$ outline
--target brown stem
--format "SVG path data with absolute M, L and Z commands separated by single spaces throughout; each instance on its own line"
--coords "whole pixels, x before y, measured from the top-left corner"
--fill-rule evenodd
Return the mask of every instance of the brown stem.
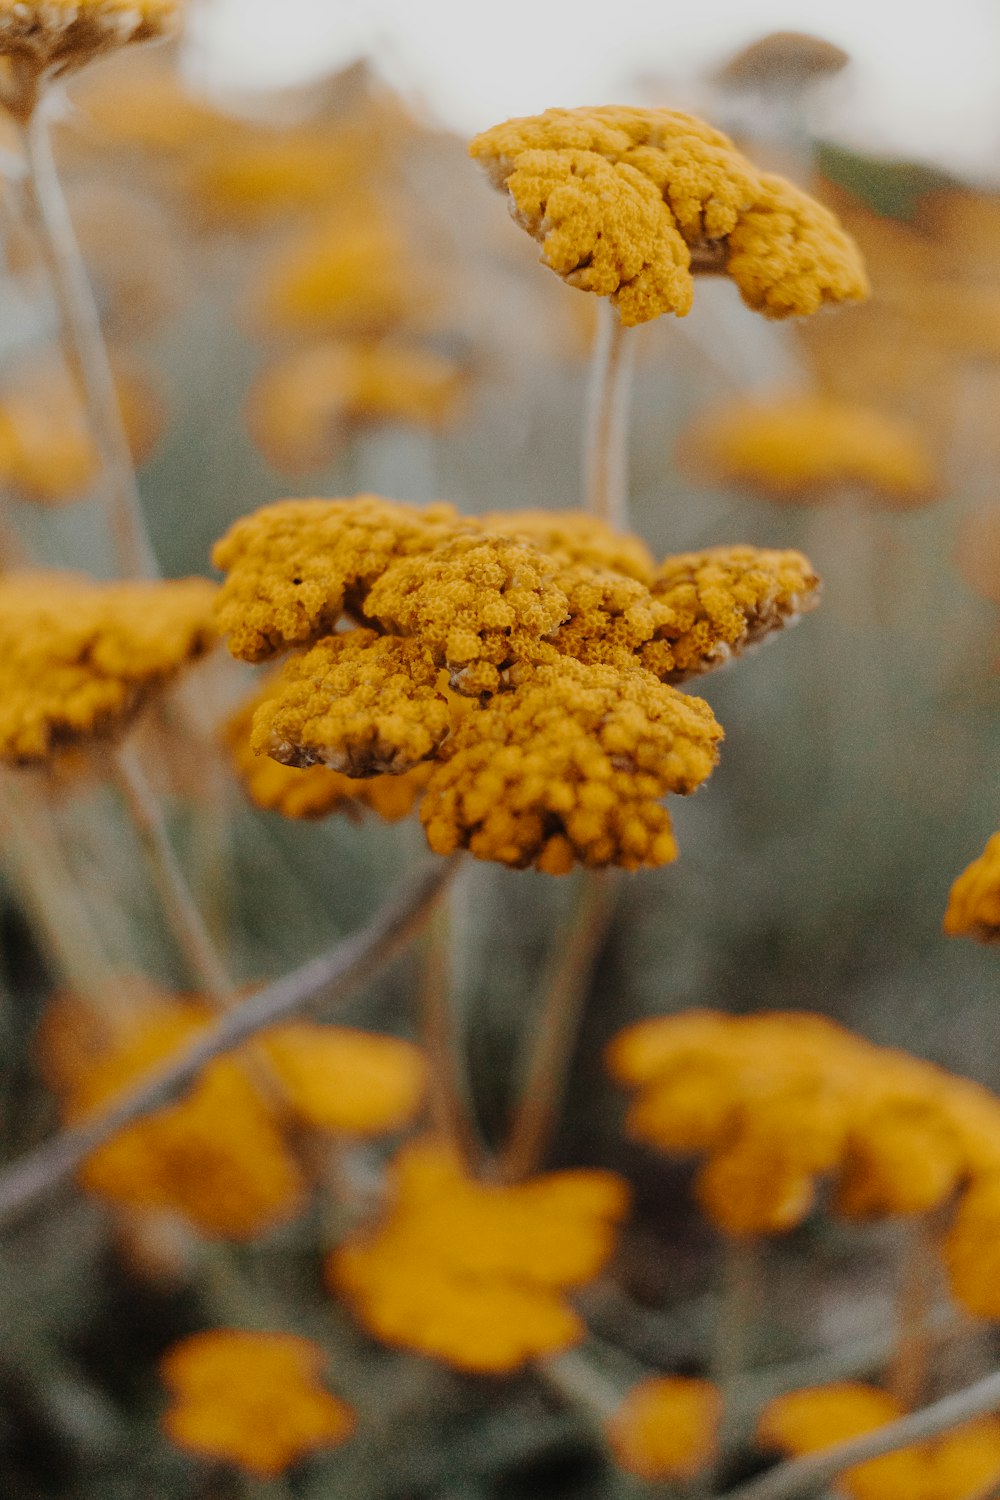
M 579 879 L 574 909 L 563 930 L 546 976 L 541 1013 L 530 1047 L 515 1115 L 499 1164 L 501 1176 L 508 1181 L 518 1181 L 534 1172 L 543 1160 L 561 1108 L 569 1068 L 593 970 L 613 915 L 615 887 L 612 875 L 603 871 L 584 871 Z
M 584 453 L 585 509 L 619 530 L 628 528 L 628 417 L 633 365 L 634 344 L 609 301 L 602 297 L 599 301 L 599 324 L 594 350 L 590 391 L 585 422 Z
M 79 387 L 102 466 L 109 526 L 120 573 L 126 576 L 156 576 L 158 570 L 141 514 L 131 456 L 94 295 L 88 278 L 54 160 L 44 97 L 19 126 L 27 168 L 25 188 L 37 225 L 59 313 L 60 333 L 67 361 Z
M 216 1057 L 235 1050 L 254 1036 L 300 1011 L 314 997 L 321 996 L 326 1004 L 342 1000 L 389 962 L 420 928 L 454 870 L 453 861 L 437 860 L 420 871 L 397 899 L 382 911 L 368 927 L 246 999 L 155 1073 L 101 1115 L 60 1134 L 0 1174 L 0 1226 L 17 1221 L 71 1177 L 88 1156 L 130 1124 L 172 1103 Z
M 430 918 L 423 939 L 420 993 L 420 1011 L 422 1019 L 422 1038 L 431 1069 L 431 1107 L 433 1122 L 437 1132 L 454 1146 L 467 1166 L 474 1167 L 479 1156 L 479 1146 L 474 1126 L 461 1041 L 457 1028 L 454 1007 L 454 988 L 451 955 L 451 918 L 450 903 L 446 895 L 438 904 Z
M 901 1251 L 899 1288 L 897 1299 L 897 1337 L 887 1376 L 887 1388 L 905 1410 L 912 1410 L 926 1399 L 931 1349 L 934 1341 L 931 1316 L 939 1290 L 940 1270 L 936 1241 L 932 1227 L 926 1218 L 919 1218 L 903 1226 L 905 1238 Z

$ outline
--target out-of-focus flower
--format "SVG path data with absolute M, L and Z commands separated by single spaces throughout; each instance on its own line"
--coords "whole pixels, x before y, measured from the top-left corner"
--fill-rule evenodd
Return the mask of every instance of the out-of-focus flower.
M 960 527 L 955 560 L 965 580 L 977 594 L 995 604 L 1000 604 L 1000 509 L 991 508 L 974 511 L 965 517 Z
M 186 666 L 207 651 L 216 639 L 212 616 L 216 586 L 198 578 L 152 583 L 100 583 L 79 573 L 9 573 L 0 578 L 0 760 L 15 764 L 48 763 L 65 748 L 121 733 L 144 704 Z
M 0 56 L 11 59 L 14 75 L 5 79 L 0 95 L 7 108 L 20 119 L 29 116 L 34 106 L 38 79 L 45 75 L 58 76 L 87 64 L 97 56 L 132 43 L 155 40 L 174 32 L 182 14 L 181 0 L 0 0 Z
M 105 151 L 117 148 L 188 160 L 214 143 L 218 136 L 228 140 L 244 133 L 246 122 L 223 114 L 183 77 L 174 46 L 168 45 L 126 58 L 109 61 L 74 83 L 72 91 L 74 114 Z
M 805 503 L 821 501 L 833 492 L 856 491 L 872 503 L 904 510 L 933 500 L 937 487 L 935 471 L 918 429 L 906 420 L 868 407 L 822 397 L 795 394 L 766 400 L 739 400 L 698 421 L 684 443 L 694 469 L 716 482 L 744 485 L 767 499 Z
M 840 72 L 850 62 L 849 54 L 835 44 L 814 35 L 797 31 L 783 30 L 766 34 L 740 49 L 714 76 L 716 81 L 730 87 L 740 89 L 775 90 L 800 88 L 811 82 Z
M 5 379 L 0 394 L 0 487 L 21 499 L 54 506 L 84 497 L 99 470 L 99 460 L 76 389 L 64 367 L 46 361 L 26 364 Z M 116 387 L 121 413 L 136 466 L 146 461 L 162 434 L 164 423 L 163 406 L 147 373 L 133 363 L 119 369 Z
M 541 1355 L 556 1353 L 579 1341 L 585 1329 L 565 1294 L 596 1276 L 612 1252 L 617 1224 L 626 1212 L 629 1192 L 621 1179 L 607 1172 L 583 1170 L 554 1173 L 511 1186 L 484 1184 L 465 1175 L 451 1150 L 431 1141 L 405 1147 L 392 1163 L 392 1203 L 383 1222 L 352 1237 L 328 1257 L 327 1272 L 330 1288 L 344 1296 L 362 1324 L 380 1340 L 425 1353 L 463 1370 L 505 1373 Z
M 857 1500 L 900 1500 L 904 1495 L 929 1500 L 966 1500 L 995 1477 L 1000 1465 L 1000 1419 L 989 1417 L 966 1423 L 949 1433 L 847 1469 L 836 1480 L 836 1490 Z M 758 1439 L 763 1445 L 797 1456 L 816 1452 L 840 1442 L 872 1432 L 904 1415 L 902 1407 L 886 1392 L 868 1385 L 844 1383 L 791 1392 L 770 1403 L 759 1420 Z
M 704 701 L 680 694 L 641 671 L 582 665 L 569 658 L 558 666 L 539 666 L 515 691 L 496 694 L 485 709 L 467 716 L 441 749 L 422 804 L 421 815 L 431 848 L 445 855 L 466 847 L 477 857 L 520 867 L 532 864 L 551 873 L 565 873 L 577 861 L 594 868 L 614 864 L 629 868 L 666 863 L 677 855 L 668 813 L 660 801 L 668 793 L 689 793 L 712 772 L 722 732 Z
M 323 1387 L 320 1376 L 326 1359 L 321 1348 L 305 1338 L 283 1333 L 267 1333 L 221 1328 L 194 1334 L 173 1345 L 163 1357 L 159 1369 L 173 1400 L 161 1419 L 166 1435 L 182 1449 L 208 1459 L 226 1462 L 261 1478 L 276 1477 L 309 1453 L 341 1444 L 350 1437 L 355 1422 L 352 1410 Z
M 996 833 L 988 841 L 982 854 L 959 875 L 952 886 L 942 927 L 948 935 L 970 937 L 984 943 L 1000 942 L 1000 833 Z
M 410 815 L 425 787 L 432 766 L 424 762 L 405 774 L 363 778 L 349 777 L 320 764 L 305 769 L 284 765 L 266 755 L 256 754 L 251 745 L 252 718 L 264 695 L 255 695 L 226 723 L 225 736 L 235 769 L 250 800 L 263 810 L 278 812 L 290 819 L 320 819 L 337 810 L 355 816 L 367 808 L 385 822 L 397 822 Z
M 942 1249 L 952 1295 L 973 1317 L 1000 1320 L 1000 1171 L 994 1171 L 973 1183 L 962 1197 L 955 1218 L 944 1239 Z
M 486 167 L 495 185 L 509 193 L 515 218 L 542 244 L 544 261 L 571 285 L 611 298 L 624 325 L 638 324 L 668 312 L 686 315 L 693 300 L 693 273 L 706 269 L 730 275 L 748 305 L 770 317 L 809 314 L 825 303 L 863 298 L 869 289 L 859 253 L 830 212 L 785 179 L 760 173 L 723 134 L 692 117 L 671 110 L 613 107 L 549 110 L 538 116 L 510 120 L 475 137 L 469 152 Z
M 285 357 L 256 380 L 248 398 L 247 421 L 254 440 L 272 467 L 287 473 L 306 473 L 328 464 L 352 434 L 367 427 L 398 423 L 440 430 L 455 417 L 464 384 L 463 372 L 455 362 L 430 350 L 382 343 L 342 342 L 315 345 Z
M 323 1026 L 304 1022 L 287 1024 L 265 1035 L 260 1048 L 273 1068 L 297 1117 L 315 1128 L 355 1137 L 374 1136 L 398 1129 L 414 1118 L 425 1090 L 427 1069 L 423 1053 L 411 1042 L 343 1027 Z
M 692 1480 L 713 1461 L 722 1406 L 719 1390 L 706 1380 L 670 1376 L 648 1379 L 633 1387 L 607 1425 L 607 1436 L 618 1465 L 648 1482 Z

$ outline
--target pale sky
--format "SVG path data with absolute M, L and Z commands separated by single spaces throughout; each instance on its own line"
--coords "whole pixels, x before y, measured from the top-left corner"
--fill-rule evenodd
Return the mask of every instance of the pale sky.
M 392 83 L 423 99 L 439 118 L 463 131 L 474 131 L 511 115 L 536 112 L 548 106 L 629 101 L 628 80 L 641 72 L 681 80 L 720 61 L 737 46 L 771 29 L 809 30 L 843 46 L 855 61 L 828 104 L 827 126 L 839 139 L 889 153 L 906 154 L 1000 178 L 1000 0 L 837 0 L 685 0 L 683 6 L 652 0 L 506 0 L 485 5 L 474 0 L 195 0 L 194 21 L 220 73 L 237 72 L 245 83 L 289 83 L 369 53 Z

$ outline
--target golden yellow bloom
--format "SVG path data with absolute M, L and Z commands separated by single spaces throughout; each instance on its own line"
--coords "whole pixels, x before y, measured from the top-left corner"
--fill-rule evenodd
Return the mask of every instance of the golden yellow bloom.
M 426 1063 L 422 1051 L 410 1042 L 348 1028 L 300 1022 L 279 1027 L 266 1034 L 260 1048 L 274 1069 L 297 1116 L 311 1126 L 341 1134 L 365 1137 L 398 1129 L 415 1117 L 426 1087 Z
M 657 638 L 639 652 L 641 663 L 665 681 L 677 683 L 715 668 L 795 621 L 818 604 L 820 582 L 804 554 L 793 550 L 778 551 L 744 546 L 714 548 L 667 558 L 650 586 L 656 600 L 669 609 L 670 622 L 658 628 Z
M 943 1253 L 953 1296 L 972 1316 L 992 1320 L 1000 1320 L 1000 1171 L 995 1170 L 972 1183 L 962 1196 L 955 1218 L 943 1242 Z
M 386 501 L 374 496 L 360 496 L 350 500 L 291 500 L 269 505 L 237 521 L 213 549 L 213 565 L 229 574 L 219 594 L 218 619 L 232 653 L 243 660 L 260 661 L 293 645 L 306 644 L 334 631 L 343 611 L 367 591 L 393 560 L 428 551 L 453 534 L 459 520 L 450 505 L 421 508 Z
M 937 482 L 934 466 L 918 428 L 906 419 L 860 404 L 819 396 L 795 394 L 767 400 L 743 400 L 726 405 L 697 424 L 687 443 L 695 466 L 709 477 L 730 484 L 745 485 L 766 498 L 779 501 L 818 502 L 833 492 L 856 490 L 874 503 L 898 510 L 923 505 L 935 497 Z
M 616 1225 L 627 1209 L 628 1187 L 611 1173 L 583 1170 L 554 1173 L 512 1187 L 480 1183 L 464 1175 L 453 1153 L 435 1142 L 419 1142 L 403 1149 L 392 1164 L 392 1206 L 377 1228 L 358 1233 L 331 1254 L 326 1265 L 329 1285 L 346 1298 L 361 1323 L 380 1340 L 425 1353 L 464 1370 L 503 1373 L 578 1342 L 585 1330 L 564 1294 L 596 1276 L 612 1251 Z
M 967 1500 L 994 1479 L 1000 1467 L 1000 1418 L 988 1417 L 969 1422 L 943 1435 L 856 1466 L 837 1477 L 836 1489 L 856 1500 L 957 1500 Z M 764 1411 L 758 1429 L 759 1442 L 796 1456 L 819 1451 L 836 1443 L 874 1431 L 905 1414 L 897 1402 L 882 1390 L 861 1384 L 845 1383 L 794 1391 L 773 1401 Z
M 329 464 L 353 431 L 374 425 L 400 423 L 442 430 L 455 416 L 463 385 L 462 370 L 452 361 L 433 351 L 381 343 L 331 342 L 309 347 L 286 357 L 259 377 L 248 397 L 247 420 L 253 439 L 272 467 L 288 473 L 306 473 Z
M 215 1329 L 189 1336 L 170 1348 L 161 1361 L 161 1375 L 173 1398 L 161 1421 L 168 1437 L 182 1449 L 208 1459 L 224 1461 L 261 1478 L 276 1477 L 312 1451 L 342 1444 L 355 1427 L 352 1410 L 323 1387 L 320 1377 L 325 1358 L 321 1348 L 307 1339 L 283 1333 L 262 1333 L 231 1329 Z
M 57 76 L 83 66 L 97 56 L 127 44 L 155 40 L 175 30 L 181 17 L 181 0 L 0 0 L 0 57 L 8 57 L 33 78 L 46 74 Z M 18 118 L 29 116 L 34 106 L 34 92 L 17 87 L 5 91 L 4 103 Z
M 693 117 L 672 110 L 613 107 L 549 110 L 538 116 L 510 120 L 477 136 L 468 149 L 487 169 L 495 186 L 509 192 L 514 216 L 543 246 L 544 261 L 571 285 L 611 298 L 624 325 L 638 324 L 668 312 L 686 315 L 694 298 L 692 273 L 704 268 L 728 273 L 749 305 L 773 318 L 812 313 L 825 303 L 863 298 L 868 289 L 860 255 L 831 213 L 784 179 L 759 173 L 726 136 Z
M 649 1482 L 693 1479 L 714 1460 L 721 1409 L 720 1392 L 709 1381 L 671 1376 L 647 1379 L 632 1388 L 607 1426 L 607 1434 L 615 1459 L 622 1468 Z
M 478 518 L 485 530 L 507 536 L 523 538 L 562 563 L 618 573 L 648 585 L 655 574 L 655 562 L 644 541 L 637 536 L 617 531 L 603 520 L 580 510 L 553 511 L 526 509 L 510 512 L 490 512 Z
M 280 763 L 266 755 L 258 755 L 250 745 L 253 716 L 267 691 L 263 695 L 255 695 L 232 716 L 224 729 L 234 768 L 250 800 L 260 809 L 278 812 L 290 819 L 320 819 L 337 810 L 356 816 L 367 807 L 385 822 L 401 821 L 412 812 L 425 787 L 431 768 L 426 762 L 403 774 L 361 778 L 349 777 L 320 764 L 301 769 Z
M 152 583 L 101 583 L 77 573 L 9 573 L 0 580 L 0 760 L 18 764 L 46 762 L 68 746 L 121 732 L 146 701 L 184 667 L 208 650 L 216 638 L 211 618 L 216 587 L 202 578 Z
M 803 1168 L 792 1153 L 790 1160 L 768 1134 L 759 1142 L 750 1131 L 728 1148 L 714 1154 L 698 1173 L 695 1186 L 697 1200 L 706 1216 L 715 1227 L 732 1238 L 751 1238 L 788 1231 L 806 1218 L 815 1200 L 814 1175 Z
M 959 875 L 952 886 L 944 919 L 944 931 L 949 935 L 971 937 L 983 943 L 1000 942 L 1000 832 L 989 839 L 982 854 Z
M 669 818 L 660 801 L 667 793 L 690 793 L 712 772 L 722 732 L 705 702 L 676 693 L 641 670 L 582 665 L 568 658 L 557 666 L 543 666 L 528 674 L 515 691 L 497 694 L 485 708 L 466 717 L 441 749 L 420 810 L 430 847 L 443 855 L 467 847 L 473 855 L 522 868 L 532 863 L 549 873 L 566 873 L 576 860 L 590 867 L 661 865 L 677 855 Z
M 320 764 L 354 777 L 404 772 L 433 755 L 451 729 L 452 713 L 445 695 L 437 689 L 438 667 L 429 650 L 417 640 L 382 635 L 361 628 L 324 638 L 303 655 L 293 657 L 285 664 L 274 692 L 265 697 L 255 714 L 250 746 L 259 754 L 266 754 L 286 765 L 305 767 Z

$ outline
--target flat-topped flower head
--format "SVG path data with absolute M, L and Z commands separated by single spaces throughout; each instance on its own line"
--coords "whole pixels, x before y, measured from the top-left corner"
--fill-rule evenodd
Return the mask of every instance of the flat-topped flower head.
M 650 582 L 655 572 L 655 562 L 644 541 L 637 536 L 616 530 L 605 521 L 582 510 L 554 511 L 526 509 L 509 512 L 489 512 L 478 519 L 486 530 L 504 535 L 524 538 L 560 562 L 621 574 L 645 584 Z
M 668 312 L 684 316 L 693 304 L 693 275 L 702 269 L 729 274 L 748 305 L 774 319 L 813 313 L 826 303 L 862 299 L 869 289 L 859 251 L 828 210 L 786 180 L 759 172 L 725 136 L 692 116 L 669 110 L 611 107 L 547 110 L 541 115 L 510 120 L 476 136 L 469 148 L 499 188 L 507 191 L 515 218 L 543 247 L 543 260 L 570 285 L 610 298 L 625 325 L 639 324 Z
M 64 749 L 121 734 L 146 702 L 215 643 L 213 607 L 217 589 L 209 581 L 197 578 L 155 583 L 102 583 L 77 573 L 7 573 L 0 581 L 0 760 L 12 764 L 41 764 L 52 761 Z
M 482 710 L 467 716 L 442 748 L 422 803 L 421 815 L 432 850 L 446 855 L 467 847 L 475 856 L 522 868 L 532 864 L 551 873 L 564 873 L 577 862 L 595 868 L 613 864 L 628 868 L 662 865 L 677 855 L 669 817 L 660 800 L 669 793 L 689 794 L 712 772 L 722 732 L 706 703 L 662 685 L 642 669 L 584 665 L 570 659 L 530 671 L 513 692 L 498 693 Z
M 321 1377 L 325 1356 L 321 1347 L 299 1336 L 221 1328 L 190 1335 L 171 1347 L 163 1357 L 159 1371 L 172 1399 L 161 1420 L 166 1435 L 180 1448 L 204 1459 L 221 1461 L 265 1480 L 280 1475 L 308 1454 L 344 1443 L 354 1430 L 352 1409 L 324 1388 Z
M 632 1388 L 607 1425 L 607 1436 L 618 1466 L 650 1483 L 693 1480 L 714 1461 L 722 1405 L 720 1392 L 711 1382 L 699 1379 L 669 1376 L 648 1378 Z
M 392 1166 L 392 1198 L 386 1217 L 375 1228 L 359 1232 L 331 1254 L 326 1265 L 330 1288 L 345 1298 L 359 1320 L 377 1339 L 434 1357 L 462 1370 L 505 1374 L 535 1358 L 568 1348 L 583 1337 L 584 1327 L 566 1294 L 595 1277 L 613 1250 L 617 1225 L 628 1206 L 628 1189 L 620 1178 L 603 1171 L 578 1170 L 553 1173 L 512 1186 L 481 1183 L 465 1175 L 451 1150 L 434 1142 L 418 1142 L 401 1150 Z
M 904 418 L 858 403 L 798 393 L 771 399 L 742 400 L 728 404 L 699 421 L 685 442 L 694 468 L 711 480 L 746 487 L 761 497 L 780 502 L 817 503 L 837 494 L 856 493 L 870 504 L 893 510 L 911 509 L 931 502 L 939 488 L 935 469 L 920 430 Z
M 1000 833 L 996 833 L 989 839 L 982 854 L 957 877 L 951 889 L 943 923 L 945 933 L 952 936 L 966 936 L 987 944 L 1000 942 Z
M 34 107 L 38 79 L 45 75 L 56 77 L 79 68 L 100 55 L 129 44 L 157 40 L 177 30 L 182 14 L 182 0 L 0 0 L 0 57 L 10 58 L 25 81 L 3 89 L 3 102 L 17 117 L 26 118 Z M 34 88 L 26 83 L 29 78 L 34 80 Z

